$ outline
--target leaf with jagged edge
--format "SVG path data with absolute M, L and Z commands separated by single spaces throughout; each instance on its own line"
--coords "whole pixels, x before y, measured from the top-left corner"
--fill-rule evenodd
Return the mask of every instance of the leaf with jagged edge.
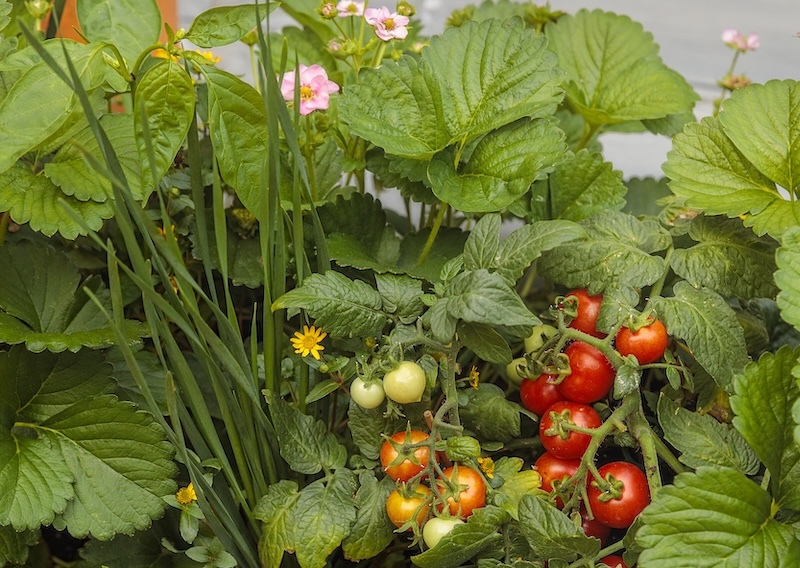
M 777 297 L 777 304 L 780 309 L 781 318 L 796 329 L 800 331 L 800 228 L 794 226 L 783 235 L 781 246 L 776 253 L 776 262 L 778 269 L 774 274 L 775 282 L 780 290 Z
M 653 40 L 653 36 L 629 17 L 599 10 L 590 11 L 583 9 L 572 15 L 566 15 L 546 26 L 546 33 L 552 49 L 557 53 L 559 65 L 568 75 L 564 82 L 568 104 L 595 126 L 647 119 L 657 119 L 691 110 L 699 97 L 683 77 L 665 65 L 658 54 L 659 47 Z
M 387 476 L 378 482 L 373 472 L 364 472 L 359 475 L 359 482 L 360 486 L 356 495 L 357 514 L 355 522 L 351 528 L 349 534 L 343 541 L 343 551 L 346 558 L 352 562 L 374 557 L 385 549 L 392 541 L 394 528 L 386 513 L 386 500 L 395 486 L 394 480 Z
M 640 566 L 715 568 L 724 568 L 736 566 L 769 566 L 775 568 L 790 568 L 800 565 L 800 544 L 795 531 L 790 525 L 781 524 L 774 516 L 772 496 L 735 469 L 703 466 L 694 473 L 680 473 L 672 484 L 661 488 L 650 505 L 641 514 L 643 523 L 636 536 L 636 541 L 643 549 L 638 561 Z
M 689 236 L 698 243 L 689 248 L 675 249 L 670 264 L 675 273 L 696 287 L 708 287 L 727 297 L 735 296 L 745 299 L 760 297 L 774 298 L 778 291 L 772 275 L 776 271 L 775 256 L 777 243 L 769 237 L 758 237 L 738 219 L 698 216 L 689 224 Z
M 24 565 L 28 559 L 29 553 L 29 547 L 34 545 L 41 537 L 39 530 L 17 532 L 13 527 L 0 525 L 0 565 L 4 566 L 9 562 L 13 565 Z M 2 22 L 0 22 L 0 28 L 2 28 Z
M 0 174 L 0 210 L 9 212 L 11 219 L 20 224 L 28 224 L 35 231 L 41 232 L 48 237 L 58 232 L 66 239 L 73 240 L 79 236 L 87 234 L 87 229 L 73 218 L 64 204 L 77 212 L 89 230 L 98 230 L 102 227 L 104 220 L 113 217 L 113 210 L 110 202 L 82 201 L 67 195 L 47 177 L 35 174 L 26 166 L 19 164 Z
M 0 265 L 8 267 L 0 283 L 0 342 L 11 344 L 25 343 L 28 350 L 36 352 L 47 350 L 58 352 L 66 350 L 77 351 L 83 347 L 106 347 L 116 343 L 115 332 L 102 311 L 82 288 L 87 288 L 110 311 L 110 294 L 98 277 L 89 277 L 81 284 L 78 270 L 63 253 L 47 245 L 26 241 L 8 243 L 0 249 Z M 147 334 L 145 325 L 133 320 L 125 320 L 123 332 L 131 344 Z

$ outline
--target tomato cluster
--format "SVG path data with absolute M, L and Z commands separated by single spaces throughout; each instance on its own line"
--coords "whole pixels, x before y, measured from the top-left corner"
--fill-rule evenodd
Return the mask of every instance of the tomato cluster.
M 408 525 L 410 521 L 422 528 L 423 537 L 428 547 L 433 547 L 451 530 L 465 519 L 471 516 L 474 510 L 486 505 L 486 485 L 480 472 L 466 465 L 456 465 L 445 467 L 435 481 L 436 497 L 424 480 L 424 474 L 429 468 L 431 460 L 431 448 L 428 434 L 419 430 L 411 429 L 393 434 L 381 446 L 380 459 L 384 473 L 397 482 L 397 487 L 389 496 L 386 503 L 387 514 L 392 523 L 399 528 Z M 434 501 L 436 510 L 445 515 L 428 518 Z M 434 459 L 438 467 L 438 457 L 434 451 Z
M 373 380 L 367 383 L 360 377 L 355 378 L 350 385 L 350 395 L 357 404 L 366 409 L 374 409 L 381 405 L 386 397 L 399 404 L 404 404 L 420 402 L 427 386 L 427 381 L 424 369 L 417 363 L 413 361 L 402 361 L 396 367 L 385 374 L 382 380 Z

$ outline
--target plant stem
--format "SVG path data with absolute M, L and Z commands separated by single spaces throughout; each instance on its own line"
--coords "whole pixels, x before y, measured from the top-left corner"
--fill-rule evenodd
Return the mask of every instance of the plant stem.
M 655 296 L 660 296 L 666 281 L 667 276 L 670 271 L 670 260 L 674 250 L 674 249 L 671 245 L 667 250 L 665 256 L 665 267 L 663 272 L 658 281 L 651 286 L 650 295 L 651 298 Z
M 632 413 L 629 417 L 630 432 L 636 438 L 640 445 L 642 453 L 647 480 L 650 491 L 651 499 L 655 497 L 662 485 L 654 434 L 647 423 L 640 405 L 636 412 Z
M 0 213 L 0 246 L 3 246 L 7 233 L 10 217 L 9 212 Z
M 417 266 L 419 266 L 425 261 L 434 243 L 442 224 L 446 209 L 450 206 L 445 203 L 441 203 L 428 238 L 420 255 L 417 262 Z

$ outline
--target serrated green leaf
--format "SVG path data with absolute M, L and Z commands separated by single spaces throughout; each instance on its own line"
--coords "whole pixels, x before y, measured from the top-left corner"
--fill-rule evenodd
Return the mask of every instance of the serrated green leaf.
M 599 552 L 600 544 L 597 539 L 586 536 L 580 527 L 570 520 L 566 515 L 544 499 L 531 495 L 526 495 L 520 500 L 519 509 L 519 517 L 521 532 L 538 558 L 544 558 L 571 561 L 579 557 L 593 557 Z
M 489 133 L 480 140 L 463 166 L 457 169 L 454 163 L 455 150 L 451 148 L 436 154 L 430 162 L 428 174 L 434 194 L 442 201 L 461 211 L 480 213 L 499 211 L 508 206 L 528 191 L 533 181 L 550 170 L 563 159 L 566 148 L 563 132 L 547 119 L 534 120 L 520 120 Z
M 419 280 L 400 275 L 384 274 L 377 274 L 376 279 L 377 289 L 382 298 L 384 310 L 398 317 L 401 323 L 408 324 L 413 323 L 422 312 L 424 307 L 421 298 L 423 293 L 422 284 Z
M 586 234 L 585 239 L 557 247 L 544 253 L 537 265 L 542 275 L 571 288 L 592 287 L 592 293 L 597 293 L 609 286 L 620 288 L 641 288 L 655 283 L 665 270 L 664 259 L 650 254 L 669 247 L 670 238 L 656 221 L 641 221 L 630 215 L 616 212 L 608 212 L 580 222 Z
M 207 81 L 210 136 L 223 180 L 236 190 L 237 195 L 247 209 L 254 213 L 258 219 L 266 210 L 266 194 L 261 191 L 262 164 L 267 154 L 268 138 L 266 112 L 263 99 L 255 88 L 233 75 L 208 66 L 205 70 Z
M 466 399 L 466 404 L 460 404 L 459 411 L 463 424 L 481 440 L 506 442 L 520 436 L 520 407 L 515 403 L 507 399 L 502 389 L 492 383 L 480 383 L 477 389 L 466 389 L 462 391 Z
M 238 41 L 258 24 L 255 8 L 253 4 L 234 6 L 218 6 L 205 11 L 198 15 L 192 23 L 185 38 L 200 47 L 209 48 L 224 46 Z M 270 2 L 264 5 L 259 5 L 259 15 L 262 20 L 279 5 L 275 2 Z
M 373 288 L 362 281 L 354 281 L 335 271 L 329 271 L 323 274 L 315 274 L 305 279 L 301 286 L 286 293 L 273 303 L 272 310 L 291 308 L 303 308 L 315 319 L 317 324 L 334 337 L 370 336 L 379 333 L 387 321 L 387 316 L 382 310 L 382 300 L 380 294 Z
M 612 286 L 603 288 L 603 299 L 595 328 L 602 332 L 607 333 L 616 325 L 621 321 L 627 320 L 638 315 L 635 307 L 639 302 L 639 294 L 634 288 L 626 286 L 620 287 Z M 589 284 L 589 294 L 597 293 L 592 283 Z
M 495 502 L 504 509 L 514 518 L 518 520 L 519 516 L 519 503 L 523 496 L 528 494 L 546 496 L 545 492 L 541 490 L 541 477 L 538 471 L 528 468 L 524 468 L 524 462 L 521 458 L 504 456 L 497 460 L 494 465 L 493 475 L 502 479 L 503 483 L 495 491 Z
M 356 518 L 355 501 L 353 497 L 355 490 L 355 477 L 351 471 L 346 469 L 338 469 L 327 483 L 323 480 L 315 481 L 303 489 L 292 509 L 294 528 L 292 538 L 299 564 L 305 568 L 321 568 L 326 565 L 327 558 L 342 542 Z
M 701 210 L 710 215 L 724 214 L 730 217 L 744 216 L 744 225 L 752 228 L 758 235 L 769 234 L 777 239 L 789 227 L 796 225 L 800 214 L 800 202 L 785 200 L 778 191 L 774 182 L 762 174 L 736 147 L 724 132 L 718 118 L 708 117 L 699 122 L 687 125 L 682 132 L 673 139 L 673 146 L 662 169 L 670 179 L 669 187 L 677 196 L 685 198 L 688 206 Z
M 63 458 L 75 478 L 75 497 L 56 519 L 53 525 L 60 529 L 67 528 L 72 535 L 80 538 L 89 535 L 99 539 L 109 539 L 118 533 L 130 534 L 148 527 L 152 519 L 161 517 L 166 506 L 162 497 L 175 493 L 177 487 L 173 479 L 178 470 L 172 459 L 174 452 L 173 446 L 164 440 L 164 432 L 149 414 L 138 410 L 130 403 L 119 401 L 110 394 L 79 402 L 42 423 L 42 428 L 53 443 L 60 443 Z M 114 439 L 113 447 L 109 449 L 109 439 Z
M 554 220 L 550 221 L 538 221 L 524 225 L 513 232 L 501 241 L 491 268 L 511 283 L 515 283 L 529 266 L 546 251 L 551 250 L 563 244 L 585 237 L 585 231 L 581 226 L 570 221 Z
M 0 525 L 0 565 L 15 564 L 24 565 L 28 559 L 29 553 L 29 547 L 33 545 L 39 540 L 40 536 L 39 531 L 25 531 L 19 532 L 13 529 L 13 527 Z M 3 27 L 0 20 L 0 29 Z M 0 9 L 2 9 L 2 4 L 0 4 Z
M 465 243 L 463 256 L 464 266 L 467 270 L 488 269 L 493 268 L 496 261 L 499 245 L 502 218 L 499 214 L 493 213 L 482 216 L 470 232 Z
M 77 3 L 78 17 L 82 31 L 88 39 L 94 42 L 107 42 L 115 45 L 125 59 L 132 64 L 144 49 L 158 41 L 161 28 L 161 13 L 155 0 L 82 0 Z
M 792 372 L 800 355 L 800 350 L 782 347 L 776 354 L 766 353 L 745 368 L 744 373 L 737 376 L 734 382 L 735 395 L 731 397 L 730 404 L 736 415 L 733 420 L 734 426 L 750 444 L 771 473 L 771 487 L 773 496 L 782 508 L 800 509 L 800 447 L 795 442 L 793 434 L 795 425 L 792 416 L 792 406 L 800 396 L 800 389 Z
M 703 415 L 683 408 L 669 400 L 666 396 L 662 395 L 658 403 L 658 419 L 663 430 L 665 439 L 681 453 L 679 457 L 680 461 L 693 468 L 705 466 L 734 468 L 746 475 L 753 475 L 759 471 L 760 462 L 756 454 L 739 432 L 729 425 L 719 422 L 708 414 Z
M 560 99 L 559 73 L 555 68 L 555 57 L 547 50 L 545 38 L 528 33 L 520 19 L 505 20 L 490 20 L 480 24 L 471 22 L 459 28 L 452 28 L 432 39 L 419 64 L 410 57 L 403 57 L 396 63 L 385 63 L 376 70 L 364 70 L 357 85 L 346 88 L 340 101 L 340 113 L 353 131 L 393 155 L 425 160 L 457 141 L 467 141 L 524 117 L 544 116 L 552 113 Z M 466 62 L 463 66 L 451 65 L 455 59 Z M 380 100 L 393 100 L 393 105 L 381 105 Z
M 778 292 L 772 276 L 776 270 L 775 255 L 777 243 L 769 237 L 760 238 L 743 226 L 740 220 L 698 216 L 689 225 L 689 236 L 699 243 L 689 248 L 675 250 L 670 263 L 673 270 L 695 287 L 708 287 L 727 297 L 735 296 L 745 299 L 757 297 L 774 297 Z
M 503 540 L 498 530 L 508 519 L 507 513 L 497 507 L 489 506 L 475 510 L 464 525 L 457 525 L 433 548 L 423 553 L 411 557 L 412 563 L 423 568 L 454 568 L 461 565 L 497 542 Z
M 264 528 L 259 541 L 259 558 L 265 568 L 278 568 L 281 564 L 285 550 L 294 550 L 293 537 L 294 520 L 293 515 L 293 508 L 299 497 L 297 482 L 286 480 L 281 480 L 269 487 L 266 494 L 260 499 L 253 510 L 253 517 L 264 523 Z
M 510 362 L 512 355 L 511 349 L 505 339 L 496 331 L 490 326 L 486 324 L 466 323 L 463 322 L 457 326 L 459 337 L 467 348 L 477 355 L 480 359 L 485 361 L 504 365 Z
M 452 340 L 456 332 L 458 322 L 457 318 L 449 313 L 447 307 L 448 303 L 446 299 L 440 299 L 423 315 L 423 322 L 430 327 L 432 333 L 435 339 L 440 342 L 446 344 Z
M 141 185 L 146 188 L 152 188 L 160 181 L 174 161 L 176 155 L 182 146 L 190 125 L 195 116 L 195 92 L 191 77 L 180 65 L 168 59 L 152 66 L 140 79 L 135 91 L 134 112 L 135 139 L 141 166 Z M 150 155 L 145 138 L 144 120 L 147 126 L 147 135 L 156 163 L 150 164 Z M 142 197 L 146 199 L 150 191 L 145 191 Z
M 342 547 L 345 557 L 353 562 L 374 557 L 385 549 L 392 541 L 394 528 L 386 512 L 386 501 L 391 491 L 395 489 L 395 482 L 387 476 L 379 482 L 373 472 L 364 472 L 359 477 L 360 486 L 356 495 L 356 502 L 357 510 L 355 522 L 343 542 Z
M 781 318 L 796 329 L 800 331 L 800 283 L 800 244 L 800 228 L 792 227 L 783 236 L 781 246 L 776 253 L 776 264 L 778 269 L 774 274 L 774 280 L 780 291 L 777 297 L 777 304 L 780 309 Z
M 348 428 L 356 445 L 361 453 L 370 460 L 377 460 L 384 440 L 381 433 L 398 431 L 402 426 L 396 425 L 390 417 L 384 416 L 383 408 L 365 409 L 351 400 L 348 412 Z
M 472 271 L 465 271 L 454 278 L 450 284 L 447 296 L 447 310 L 450 315 L 467 322 L 509 326 L 532 326 L 541 323 L 537 317 L 532 314 L 515 291 L 506 282 L 502 277 L 483 269 Z
M 105 202 L 111 195 L 111 182 L 101 173 L 97 171 L 86 161 L 85 154 L 89 155 L 102 164 L 104 159 L 101 148 L 91 129 L 87 126 L 59 150 L 51 162 L 45 165 L 44 174 L 57 185 L 65 195 L 71 196 L 80 201 Z M 142 200 L 142 169 L 134 135 L 134 123 L 132 115 L 125 113 L 106 114 L 100 118 L 100 124 L 107 136 L 120 162 L 134 197 L 138 200 Z
M 738 471 L 727 468 L 700 467 L 695 473 L 682 473 L 675 478 L 674 485 L 665 486 L 658 492 L 653 501 L 642 513 L 644 524 L 637 533 L 636 540 L 644 549 L 639 557 L 639 565 L 672 568 L 690 566 L 701 568 L 747 566 L 768 566 L 776 568 L 788 568 L 800 564 L 800 543 L 791 527 L 777 522 L 772 516 L 770 495 Z
M 717 293 L 705 288 L 697 290 L 685 282 L 678 282 L 674 287 L 674 297 L 652 299 L 652 304 L 670 334 L 685 341 L 697 361 L 714 379 L 721 388 L 729 393 L 733 393 L 733 379 L 735 375 L 742 372 L 749 359 L 747 355 L 743 332 L 733 311 Z
M 762 174 L 790 192 L 794 192 L 800 184 L 800 178 L 797 173 L 800 169 L 800 85 L 794 80 L 772 80 L 764 84 L 754 84 L 745 89 L 736 89 L 725 103 L 719 115 L 719 119 L 727 135 L 738 149 Z
M 621 210 L 625 204 L 624 196 L 626 189 L 622 181 L 622 172 L 613 169 L 612 164 L 604 161 L 601 153 L 591 153 L 584 149 L 575 154 L 569 153 L 564 161 L 556 167 L 547 180 L 537 183 L 533 190 L 532 207 L 535 219 L 563 219 L 577 222 L 608 210 Z
M 699 97 L 681 76 L 664 65 L 658 53 L 658 45 L 654 43 L 652 34 L 645 31 L 640 24 L 625 16 L 599 10 L 590 11 L 583 9 L 572 15 L 566 15 L 547 25 L 546 34 L 554 51 L 558 56 L 559 66 L 568 74 L 564 84 L 568 103 L 591 124 L 600 125 L 665 117 L 690 110 Z
M 52 237 L 57 231 L 65 238 L 71 240 L 88 232 L 81 223 L 75 221 L 61 202 L 62 200 L 71 208 L 77 211 L 84 223 L 92 230 L 98 230 L 102 227 L 104 219 L 113 217 L 113 211 L 110 204 L 93 201 L 82 201 L 66 195 L 44 175 L 36 175 L 28 168 L 23 165 L 16 165 L 0 174 L 0 209 L 9 212 L 12 219 L 19 224 L 29 224 L 32 229 Z
M 346 448 L 340 444 L 332 433 L 328 432 L 325 423 L 301 412 L 286 402 L 268 392 L 267 397 L 270 414 L 278 439 L 281 455 L 295 472 L 309 474 L 315 474 L 321 471 L 342 467 L 345 463 L 347 456 Z

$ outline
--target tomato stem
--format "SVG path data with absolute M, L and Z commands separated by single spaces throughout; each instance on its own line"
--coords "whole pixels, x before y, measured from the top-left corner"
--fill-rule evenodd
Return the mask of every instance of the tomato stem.
M 417 266 L 420 266 L 424 262 L 431 250 L 443 222 L 446 210 L 449 206 L 445 203 L 441 203 L 429 235 L 417 261 Z
M 656 437 L 643 414 L 641 406 L 628 417 L 631 434 L 638 440 L 641 450 L 644 463 L 644 469 L 652 499 L 660 489 L 662 485 L 659 465 L 658 460 L 658 454 L 655 442 Z

